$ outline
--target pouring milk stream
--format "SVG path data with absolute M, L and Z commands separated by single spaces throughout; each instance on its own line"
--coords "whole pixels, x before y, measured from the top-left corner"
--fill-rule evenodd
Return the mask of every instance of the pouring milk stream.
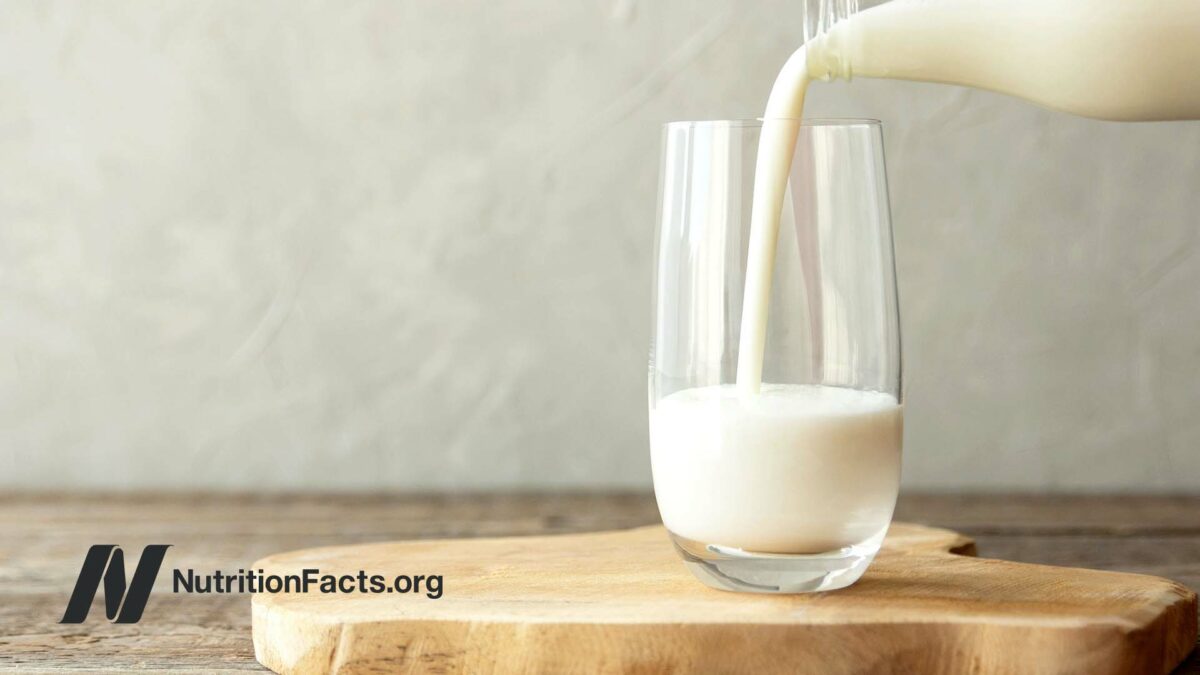
M 1151 4 L 1124 0 L 894 0 L 843 19 L 799 48 L 784 64 L 768 97 L 756 160 L 749 247 L 735 386 L 682 390 L 663 399 L 650 417 L 657 493 L 667 527 L 684 537 L 762 552 L 814 553 L 852 544 L 887 526 L 898 485 L 902 416 L 900 402 L 889 394 L 818 385 L 763 385 L 762 377 L 769 302 L 782 207 L 809 81 L 860 76 L 959 84 L 1010 94 L 1053 109 L 1089 117 L 1123 121 L 1200 119 L 1200 0 L 1159 0 Z
M 813 79 L 864 77 L 916 80 L 969 86 L 1017 96 L 1053 109 L 1089 117 L 1119 121 L 1143 121 L 1200 119 L 1200 3 L 1195 0 L 1159 0 L 1151 4 L 1119 0 L 895 0 L 853 15 L 798 49 L 783 66 L 768 99 L 758 154 L 737 377 L 739 391 L 755 394 L 760 388 L 769 296 L 782 203 L 807 85 Z

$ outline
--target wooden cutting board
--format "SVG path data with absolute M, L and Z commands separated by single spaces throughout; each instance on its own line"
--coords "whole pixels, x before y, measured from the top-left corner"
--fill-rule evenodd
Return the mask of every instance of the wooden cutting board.
M 827 593 L 785 596 L 735 594 L 706 588 L 686 571 L 660 526 L 590 534 L 513 538 L 394 542 L 303 550 L 271 556 L 254 564 L 269 574 L 295 574 L 306 568 L 319 568 L 323 574 L 443 575 L 440 600 L 422 594 L 258 594 L 253 597 L 253 638 L 257 660 L 276 672 L 289 674 L 429 672 L 468 673 L 991 673 L 1167 673 L 1188 654 L 1197 640 L 1197 595 L 1178 583 L 1150 576 L 1035 565 L 975 558 L 973 541 L 950 531 L 896 522 L 873 566 L 854 587 Z

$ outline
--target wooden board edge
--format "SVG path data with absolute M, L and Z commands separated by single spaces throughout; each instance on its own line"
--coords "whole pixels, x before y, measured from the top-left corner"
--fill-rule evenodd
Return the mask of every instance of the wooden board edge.
M 1178 604 L 1177 611 L 1191 613 L 1193 624 L 1153 645 L 1139 638 L 1156 634 L 1154 625 L 1132 632 L 1119 625 L 1036 627 L 981 623 L 923 624 L 864 623 L 855 626 L 848 637 L 843 626 L 775 624 L 749 627 L 741 624 L 577 624 L 497 622 L 479 624 L 460 620 L 332 624 L 316 630 L 284 612 L 270 618 L 255 614 L 255 627 L 275 622 L 273 642 L 286 648 L 268 648 L 266 635 L 255 634 L 255 655 L 260 664 L 282 675 L 373 672 L 564 672 L 750 672 L 773 673 L 808 672 L 846 673 L 884 671 L 904 660 L 909 672 L 945 672 L 951 666 L 975 673 L 1054 672 L 1066 675 L 1169 674 L 1191 651 L 1196 613 L 1193 597 Z M 861 654 L 855 664 L 839 663 L 844 645 L 884 645 Z M 803 645 L 803 649 L 778 650 L 784 644 Z M 1029 671 L 1013 670 L 1019 664 L 1029 665 Z M 1164 613 L 1160 621 L 1179 620 Z M 1054 670 L 1038 671 L 1037 663 Z

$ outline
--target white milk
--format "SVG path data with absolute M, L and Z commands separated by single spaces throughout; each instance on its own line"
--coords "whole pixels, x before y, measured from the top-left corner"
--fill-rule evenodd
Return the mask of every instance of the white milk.
M 665 524 L 674 534 L 700 542 L 766 553 L 822 553 L 867 541 L 884 532 L 890 520 L 899 485 L 903 409 L 892 395 L 829 386 L 765 384 L 758 396 L 742 397 L 732 385 L 687 389 L 662 398 L 649 414 L 655 494 Z
M 1149 3 L 1132 0 L 893 0 L 847 18 L 794 53 L 781 70 L 768 99 L 758 151 L 737 374 L 738 387 L 745 395 L 757 392 L 761 378 L 768 305 L 781 209 L 806 88 L 810 79 L 859 76 L 952 83 L 1010 94 L 1065 112 L 1112 120 L 1136 121 L 1200 119 L 1200 0 L 1158 0 Z
M 1195 0 L 970 0 L 894 0 L 851 16 L 809 44 L 808 71 L 814 77 L 877 77 L 958 84 L 1005 93 L 1067 113 L 1116 121 L 1200 120 L 1200 3 Z
M 792 55 L 778 75 L 769 97 L 759 141 L 752 198 L 751 222 L 736 379 L 740 391 L 746 396 L 758 392 L 761 380 L 771 284 L 775 260 L 781 210 L 800 124 L 799 120 L 809 79 L 806 51 L 803 47 Z
M 867 540 L 887 526 L 898 487 L 902 408 L 890 395 L 829 387 L 761 385 L 768 307 L 781 210 L 808 81 L 818 78 L 868 76 L 962 84 L 1018 96 L 1057 110 L 1112 120 L 1200 119 L 1200 0 L 895 0 L 849 17 L 794 53 L 781 71 L 768 99 L 757 158 L 736 387 L 692 389 L 667 396 L 651 413 L 652 453 L 656 493 L 665 524 L 679 536 L 761 552 L 819 552 Z

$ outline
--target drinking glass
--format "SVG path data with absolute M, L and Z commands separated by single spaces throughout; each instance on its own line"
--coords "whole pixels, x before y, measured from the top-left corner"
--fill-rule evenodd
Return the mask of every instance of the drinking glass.
M 872 120 L 786 120 L 799 131 L 783 203 L 769 299 L 761 389 L 750 393 L 736 386 L 756 156 L 762 120 L 674 122 L 665 125 L 654 290 L 654 325 L 649 374 L 650 437 L 655 494 L 664 523 L 684 563 L 703 583 L 726 590 L 784 593 L 832 590 L 853 584 L 872 562 L 890 523 L 899 486 L 902 425 L 900 334 L 893 247 L 880 122 Z

